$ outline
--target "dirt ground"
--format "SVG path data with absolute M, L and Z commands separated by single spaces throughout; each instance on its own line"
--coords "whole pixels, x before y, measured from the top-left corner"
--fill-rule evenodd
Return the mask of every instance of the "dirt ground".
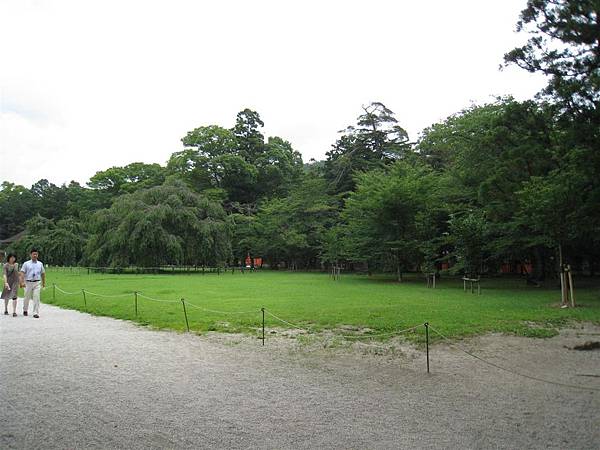
M 143 329 L 130 323 L 42 305 L 41 318 L 0 316 L 0 448 L 344 448 L 550 448 L 587 449 L 600 447 L 600 350 L 575 351 L 570 348 L 588 341 L 600 341 L 600 327 L 587 324 L 564 330 L 555 338 L 541 339 L 488 335 L 457 343 L 491 362 L 540 378 L 598 389 L 594 391 L 563 387 L 519 377 L 483 363 L 444 343 L 431 347 L 431 374 L 426 373 L 425 351 L 397 340 L 383 348 L 300 336 L 295 332 L 268 334 L 264 348 L 257 338 L 212 333 L 205 336 Z

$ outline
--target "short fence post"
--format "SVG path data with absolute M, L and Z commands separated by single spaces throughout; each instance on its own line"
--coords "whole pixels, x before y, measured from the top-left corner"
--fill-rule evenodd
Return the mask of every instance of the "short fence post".
M 183 307 L 184 314 L 186 323 L 187 331 L 188 332 L 190 331 L 188 319 L 186 310 L 185 303 L 184 299 L 182 298 L 181 300 Z
M 138 314 L 138 293 L 136 290 L 134 293 L 135 315 L 137 318 Z
M 263 307 L 261 308 L 262 314 L 262 344 L 264 347 L 265 343 L 265 308 Z
M 56 285 L 57 284 L 53 283 L 53 301 L 56 301 Z
M 85 291 L 83 288 L 82 290 L 84 302 L 84 306 L 87 311 L 87 304 Z
M 429 351 L 429 333 L 428 331 L 429 327 L 429 323 L 427 322 L 424 323 L 426 334 L 426 348 L 427 368 L 427 373 L 430 373 Z
M 574 293 L 573 280 L 571 270 L 569 265 L 569 268 L 567 274 L 568 281 L 570 292 L 571 301 L 571 305 L 574 309 L 575 305 L 576 307 Z

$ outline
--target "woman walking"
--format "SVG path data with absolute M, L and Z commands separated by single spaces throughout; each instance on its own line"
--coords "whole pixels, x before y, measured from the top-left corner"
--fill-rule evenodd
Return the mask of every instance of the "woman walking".
M 8 254 L 6 263 L 3 267 L 3 289 L 1 297 L 4 301 L 5 310 L 3 314 L 8 315 L 8 302 L 12 299 L 13 303 L 12 305 L 13 317 L 17 317 L 16 309 L 19 284 L 19 278 L 18 263 L 16 263 L 16 256 L 13 254 Z

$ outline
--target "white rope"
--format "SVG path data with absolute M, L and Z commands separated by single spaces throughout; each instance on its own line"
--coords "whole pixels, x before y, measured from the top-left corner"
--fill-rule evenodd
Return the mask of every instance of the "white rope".
M 208 312 L 227 315 L 236 315 L 251 314 L 256 314 L 260 313 L 260 309 L 248 311 L 235 311 L 229 312 L 209 309 L 193 304 L 186 300 L 184 300 L 186 305 L 188 306 L 192 306 L 194 308 Z
M 532 376 L 515 371 L 486 360 L 466 350 L 460 346 L 454 343 L 448 338 L 434 328 L 429 324 L 429 328 L 440 336 L 449 343 L 450 346 L 454 347 L 472 357 L 484 363 L 496 368 L 518 376 L 530 379 L 536 381 L 559 386 L 585 390 L 600 391 L 600 388 L 589 387 L 558 382 L 544 379 Z
M 60 288 L 56 285 L 53 286 L 60 292 L 66 295 L 74 295 L 81 294 L 81 291 L 77 292 L 71 292 L 65 291 Z
M 174 300 L 165 300 L 157 299 L 150 297 L 144 295 L 139 292 L 138 291 L 138 296 L 147 300 L 158 302 L 167 303 L 180 303 L 180 301 Z
M 279 321 L 293 327 L 294 328 L 304 331 L 309 332 L 312 330 L 304 328 L 291 323 L 275 315 L 268 310 L 264 309 L 266 313 L 274 318 Z
M 109 295 L 99 294 L 86 290 L 85 289 L 85 293 L 94 296 L 105 298 L 113 298 L 126 297 L 130 297 L 135 294 L 134 293 L 130 293 L 113 295 Z

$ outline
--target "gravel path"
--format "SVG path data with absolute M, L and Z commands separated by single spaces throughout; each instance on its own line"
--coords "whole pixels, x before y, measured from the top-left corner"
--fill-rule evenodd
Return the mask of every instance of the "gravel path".
M 485 365 L 441 344 L 432 349 L 432 374 L 426 375 L 423 353 L 408 347 L 392 356 L 363 354 L 360 349 L 317 349 L 297 344 L 291 338 L 271 338 L 263 348 L 257 339 L 227 336 L 199 336 L 143 329 L 125 322 L 42 305 L 42 318 L 0 316 L 0 449 L 11 448 L 385 448 L 598 448 L 600 441 L 600 393 L 559 387 L 520 378 Z M 579 352 L 563 348 L 591 339 L 600 340 L 600 328 L 589 325 L 582 329 L 565 331 L 553 339 L 537 340 L 505 336 L 487 336 L 462 343 L 490 360 L 558 381 L 600 388 L 600 351 Z

